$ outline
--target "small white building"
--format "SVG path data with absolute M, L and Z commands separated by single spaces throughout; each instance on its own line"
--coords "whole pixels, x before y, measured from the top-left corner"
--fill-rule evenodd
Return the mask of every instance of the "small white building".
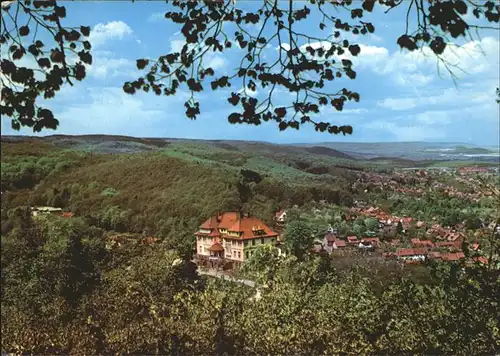
M 53 214 L 60 214 L 62 213 L 62 209 L 61 208 L 51 207 L 34 207 L 32 208 L 31 208 L 33 217 L 34 216 L 46 215 Z
M 286 221 L 286 217 L 287 215 L 285 210 L 281 210 L 276 213 L 275 218 L 278 223 L 284 223 Z

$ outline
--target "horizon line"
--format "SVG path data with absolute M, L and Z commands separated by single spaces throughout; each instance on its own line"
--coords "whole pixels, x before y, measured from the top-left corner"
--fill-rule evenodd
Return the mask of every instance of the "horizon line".
M 55 133 L 48 135 L 38 135 L 16 134 L 7 134 L 9 135 L 0 134 L 0 137 L 15 137 L 38 138 L 48 138 L 56 136 L 74 137 L 91 136 L 123 137 L 139 139 L 152 139 L 175 140 L 211 141 L 225 141 L 248 142 L 256 142 L 281 145 L 299 145 L 322 144 L 405 144 L 414 143 L 437 144 L 443 143 L 450 144 L 465 144 L 467 145 L 480 146 L 476 143 L 472 143 L 453 141 L 353 141 L 349 142 L 329 141 L 305 142 L 299 142 L 283 143 L 268 141 L 237 139 L 198 138 L 177 137 L 147 136 L 136 136 L 117 134 L 61 134 Z M 500 145 L 481 145 L 484 146 L 500 146 Z

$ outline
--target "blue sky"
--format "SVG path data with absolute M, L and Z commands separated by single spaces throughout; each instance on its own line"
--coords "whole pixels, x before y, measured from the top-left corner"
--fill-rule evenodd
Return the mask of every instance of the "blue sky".
M 282 143 L 313 142 L 387 142 L 398 141 L 465 142 L 481 145 L 499 145 L 499 105 L 495 103 L 495 89 L 499 84 L 499 31 L 481 32 L 481 38 L 473 42 L 463 39 L 459 46 L 444 53 L 450 62 L 460 67 L 455 72 L 459 79 L 456 86 L 442 67 L 439 76 L 436 59 L 424 53 L 401 52 L 396 44 L 397 35 L 404 33 L 404 8 L 385 14 L 376 11 L 363 20 L 375 23 L 375 34 L 356 38 L 362 49 L 361 54 L 354 61 L 354 68 L 358 74 L 356 80 L 340 80 L 337 89 L 345 86 L 361 94 L 360 103 L 349 102 L 342 113 L 329 109 L 322 112 L 320 119 L 341 125 L 350 123 L 354 128 L 353 135 L 344 137 L 315 132 L 312 126 L 304 126 L 300 131 L 290 130 L 280 132 L 274 122 L 258 126 L 232 125 L 227 122 L 227 115 L 232 111 L 223 92 L 204 91 L 199 97 L 202 113 L 195 122 L 184 117 L 184 102 L 189 94 L 183 91 L 175 97 L 161 97 L 143 93 L 132 96 L 123 93 L 122 86 L 125 81 L 136 79 L 141 73 L 134 67 L 137 58 L 155 58 L 183 45 L 183 37 L 179 33 L 179 28 L 163 19 L 163 15 L 168 9 L 164 2 L 65 2 L 68 16 L 65 25 L 91 25 L 94 61 L 85 80 L 72 86 L 64 86 L 60 93 L 46 104 L 53 110 L 60 123 L 58 131 L 46 130 L 41 135 L 58 134 L 111 134 L 147 137 L 180 137 L 202 139 L 231 139 L 258 140 Z M 219 75 L 232 72 L 239 62 L 241 52 L 235 51 L 214 55 L 208 59 Z M 33 134 L 30 129 L 12 132 L 9 118 L 2 118 L 2 134 Z M 285 103 L 289 100 L 289 93 L 280 93 L 279 100 Z M 328 28 L 324 31 L 316 30 L 318 38 L 334 30 Z M 237 0 L 237 6 L 244 8 L 250 3 Z M 265 94 L 265 88 L 258 88 L 256 96 Z M 276 55 L 276 48 L 269 48 L 269 56 Z

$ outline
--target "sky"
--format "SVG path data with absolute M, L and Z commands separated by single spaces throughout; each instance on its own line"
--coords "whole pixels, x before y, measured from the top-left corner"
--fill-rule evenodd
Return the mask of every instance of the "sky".
M 231 125 L 226 121 L 232 107 L 226 100 L 229 91 L 214 91 L 206 90 L 198 96 L 202 113 L 194 122 L 186 118 L 184 104 L 190 93 L 183 91 L 173 97 L 142 93 L 131 96 L 122 91 L 123 82 L 137 78 L 143 73 L 136 68 L 136 58 L 155 58 L 181 48 L 184 42 L 178 26 L 166 21 L 163 16 L 170 8 L 163 2 L 64 2 L 67 11 L 66 25 L 89 25 L 92 29 L 90 39 L 92 43 L 93 63 L 88 69 L 87 79 L 72 86 L 65 85 L 55 97 L 44 104 L 51 108 L 61 124 L 56 131 L 47 130 L 38 135 L 65 134 L 106 134 L 148 137 L 254 140 L 282 143 L 345 142 L 397 142 L 416 141 L 439 142 L 461 142 L 486 146 L 498 146 L 500 138 L 500 107 L 495 101 L 495 89 L 500 83 L 500 54 L 498 30 L 483 31 L 475 40 L 461 39 L 456 46 L 447 48 L 444 57 L 458 67 L 453 71 L 459 79 L 455 82 L 428 52 L 409 52 L 400 50 L 396 43 L 397 37 L 405 32 L 404 9 L 396 9 L 387 14 L 377 11 L 363 19 L 375 25 L 376 33 L 364 36 L 348 35 L 347 39 L 361 45 L 361 54 L 352 60 L 358 77 L 354 80 L 345 79 L 335 82 L 335 91 L 344 86 L 360 93 L 361 99 L 358 103 L 349 101 L 342 112 L 325 108 L 317 119 L 339 125 L 353 125 L 354 134 L 346 136 L 315 132 L 312 125 L 305 125 L 299 131 L 287 130 L 280 132 L 275 122 L 259 125 Z M 232 72 L 238 65 L 242 51 L 236 50 L 212 55 L 207 60 L 219 76 Z M 2 135 L 18 134 L 33 135 L 32 129 L 25 128 L 18 132 L 11 130 L 10 118 L 1 118 Z M 305 30 L 320 38 L 332 32 L 332 27 L 321 31 L 310 25 Z M 277 100 L 290 104 L 290 93 L 280 92 Z M 236 6 L 244 9 L 252 5 L 249 1 L 237 0 Z M 270 46 L 266 55 L 270 57 L 277 55 L 277 48 Z M 256 96 L 267 94 L 266 88 L 257 88 Z M 472 19 L 471 14 L 466 14 L 467 19 Z M 318 23 L 319 17 L 311 21 Z

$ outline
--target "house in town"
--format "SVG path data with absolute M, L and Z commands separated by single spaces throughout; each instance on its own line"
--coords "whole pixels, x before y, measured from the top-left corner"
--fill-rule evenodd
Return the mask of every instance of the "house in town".
M 407 230 L 410 226 L 413 220 L 413 218 L 409 217 L 404 217 L 399 220 L 400 221 L 402 225 L 404 230 Z
M 425 247 L 432 248 L 434 247 L 434 243 L 432 241 L 428 240 L 421 240 L 418 238 L 411 238 L 411 240 L 410 241 L 413 247 Z
M 371 243 L 369 241 L 363 240 L 359 242 L 358 247 L 360 250 L 373 251 L 375 248 L 375 246 Z
M 283 224 L 285 223 L 287 214 L 285 210 L 279 210 L 275 215 L 275 219 L 278 224 Z
M 426 248 L 401 248 L 396 251 L 396 255 L 398 259 L 405 261 L 407 260 L 414 261 L 424 261 L 428 253 Z
M 347 239 L 347 244 L 352 246 L 356 246 L 358 245 L 360 241 L 358 240 L 357 236 L 348 236 Z
M 361 240 L 361 242 L 366 248 L 366 246 L 370 246 L 374 248 L 378 248 L 380 244 L 380 242 L 379 238 L 375 237 L 366 237 Z
M 488 168 L 486 167 L 459 167 L 457 171 L 460 175 L 464 175 L 474 173 L 488 173 Z
M 326 233 L 323 240 L 320 244 L 322 246 L 322 250 L 326 251 L 327 252 L 331 252 L 339 248 L 345 248 L 346 246 L 346 242 L 337 238 L 336 234 L 335 234 L 328 232 Z
M 333 228 L 330 224 L 327 229 L 327 233 L 334 234 L 332 235 L 336 235 L 338 234 L 338 230 L 337 228 Z
M 463 252 L 459 251 L 460 252 L 452 253 L 441 254 L 441 259 L 444 261 L 457 261 L 465 258 L 465 254 Z
M 224 212 L 211 217 L 203 223 L 195 234 L 196 238 L 197 259 L 201 264 L 208 263 L 214 266 L 226 262 L 230 262 L 235 266 L 239 266 L 254 253 L 253 247 L 263 244 L 274 244 L 277 242 L 278 234 L 272 230 L 258 218 L 245 216 L 238 212 Z

